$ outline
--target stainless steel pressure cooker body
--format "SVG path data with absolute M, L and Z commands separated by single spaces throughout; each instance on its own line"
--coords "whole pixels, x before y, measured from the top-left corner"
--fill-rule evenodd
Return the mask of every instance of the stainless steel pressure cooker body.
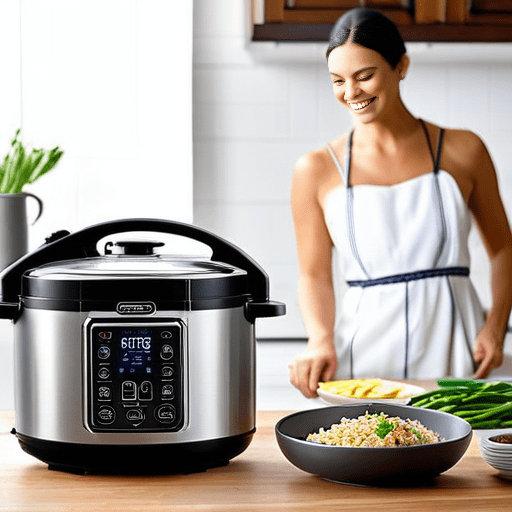
M 50 237 L 45 245 L 14 263 L 0 275 L 1 294 L 0 316 L 14 321 L 15 399 L 15 431 L 22 448 L 55 469 L 82 472 L 190 472 L 224 464 L 247 448 L 255 431 L 255 318 L 284 315 L 284 304 L 268 300 L 268 277 L 258 264 L 240 249 L 207 231 L 187 224 L 151 219 L 132 219 L 103 223 L 74 233 L 60 232 Z M 163 244 L 141 241 L 108 242 L 102 255 L 96 245 L 113 234 L 143 232 L 179 235 L 207 244 L 212 250 L 211 259 L 155 254 L 154 247 Z

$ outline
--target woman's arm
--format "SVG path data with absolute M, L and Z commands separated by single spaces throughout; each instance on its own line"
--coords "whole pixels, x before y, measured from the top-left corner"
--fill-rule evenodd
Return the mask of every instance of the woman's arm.
M 308 337 L 307 348 L 289 363 L 290 381 L 307 397 L 317 397 L 318 382 L 331 379 L 336 369 L 337 363 L 333 334 L 334 328 L 334 295 L 331 265 L 332 242 L 325 223 L 319 199 L 319 172 L 325 165 L 324 157 L 317 152 L 304 155 L 296 164 L 293 176 L 291 201 L 297 246 L 299 267 L 299 306 Z
M 474 358 L 478 366 L 474 378 L 484 378 L 495 368 L 499 367 L 503 361 L 503 345 L 512 306 L 512 236 L 506 213 L 500 196 L 495 169 L 490 156 L 483 142 L 475 134 L 469 134 L 466 147 L 467 155 L 472 161 L 473 188 L 469 200 L 469 207 L 474 217 L 490 260 L 492 304 L 483 327 L 476 340 L 474 350 Z

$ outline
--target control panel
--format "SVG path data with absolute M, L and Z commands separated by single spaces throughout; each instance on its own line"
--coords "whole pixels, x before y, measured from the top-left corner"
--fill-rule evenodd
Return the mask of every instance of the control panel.
M 88 400 L 86 411 L 87 426 L 94 432 L 106 431 L 111 432 L 139 431 L 144 432 L 172 432 L 181 430 L 184 424 L 184 324 L 179 320 L 150 322 L 146 320 L 140 323 L 107 321 L 92 321 L 87 325 L 85 335 L 85 345 L 88 356 L 87 369 Z

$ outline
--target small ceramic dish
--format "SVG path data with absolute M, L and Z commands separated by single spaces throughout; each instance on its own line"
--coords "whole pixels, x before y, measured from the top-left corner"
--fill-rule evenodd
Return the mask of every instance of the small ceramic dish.
M 478 444 L 480 452 L 488 464 L 499 471 L 500 476 L 507 478 L 512 477 L 512 432 L 508 429 L 486 435 L 480 436 Z

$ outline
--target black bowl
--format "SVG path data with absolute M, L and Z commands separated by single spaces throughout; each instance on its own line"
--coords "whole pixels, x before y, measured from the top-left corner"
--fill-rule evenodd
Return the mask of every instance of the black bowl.
M 346 405 L 301 411 L 289 415 L 281 419 L 275 426 L 278 443 L 285 457 L 293 464 L 300 469 L 327 479 L 341 482 L 363 484 L 397 484 L 430 479 L 454 466 L 466 452 L 472 437 L 472 429 L 469 423 L 458 417 L 443 412 L 409 406 L 379 403 Z M 333 424 L 339 423 L 342 417 L 355 419 L 368 411 L 370 414 L 383 412 L 391 416 L 397 416 L 403 419 L 417 420 L 429 429 L 437 433 L 442 440 L 438 443 L 397 447 L 346 447 L 327 445 L 306 441 L 308 434 L 319 431 L 320 426 L 327 430 Z

